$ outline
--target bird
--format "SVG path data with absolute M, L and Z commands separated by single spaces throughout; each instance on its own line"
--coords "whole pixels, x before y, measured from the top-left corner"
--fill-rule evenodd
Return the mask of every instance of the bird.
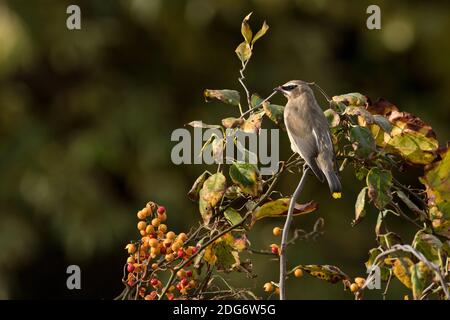
M 284 84 L 275 88 L 274 90 L 282 93 L 288 100 L 284 109 L 284 120 L 291 146 L 292 151 L 299 154 L 303 158 L 307 165 L 321 182 L 327 181 L 332 197 L 336 199 L 341 198 L 342 187 L 338 176 L 334 168 L 335 160 L 335 154 L 330 132 L 328 122 L 314 95 L 313 91 L 307 82 L 299 80 L 292 80 Z

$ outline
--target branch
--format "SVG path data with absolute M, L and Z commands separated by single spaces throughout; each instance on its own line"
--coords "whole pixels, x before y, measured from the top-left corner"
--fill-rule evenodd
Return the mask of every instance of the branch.
M 248 60 L 244 63 L 242 63 L 242 68 L 238 71 L 240 72 L 240 76 L 238 80 L 244 89 L 246 94 L 248 106 L 249 109 L 251 109 L 251 99 L 250 94 L 248 89 L 243 81 L 245 79 L 244 72 L 246 67 L 249 60 Z
M 304 186 L 306 179 L 307 173 L 311 170 L 307 166 L 303 171 L 303 173 L 299 183 L 291 199 L 287 215 L 285 224 L 283 229 L 281 245 L 280 260 L 280 278 L 279 282 L 280 296 L 280 300 L 286 300 L 285 291 L 286 269 L 286 251 L 288 240 L 289 229 L 293 218 L 293 212 L 295 207 L 296 201 L 300 194 Z
M 243 114 L 239 117 L 243 119 L 245 116 L 249 114 L 253 111 L 259 108 L 273 96 L 278 92 L 276 91 L 274 91 L 266 98 L 254 107 L 252 109 L 250 104 L 250 109 L 243 113 Z

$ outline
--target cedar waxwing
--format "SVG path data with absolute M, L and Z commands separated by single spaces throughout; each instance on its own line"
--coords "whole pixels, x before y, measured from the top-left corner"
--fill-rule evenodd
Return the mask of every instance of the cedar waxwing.
M 302 157 L 310 168 L 322 183 L 326 177 L 333 198 L 341 198 L 341 184 L 337 175 L 334 169 L 334 163 L 335 157 L 333 145 L 330 134 L 328 122 L 314 95 L 313 91 L 306 82 L 298 80 L 294 80 L 274 89 L 282 93 L 288 100 L 284 110 L 284 121 L 291 144 L 291 149 Z

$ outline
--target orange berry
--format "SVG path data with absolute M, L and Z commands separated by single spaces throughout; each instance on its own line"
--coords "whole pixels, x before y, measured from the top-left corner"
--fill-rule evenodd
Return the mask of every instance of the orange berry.
M 188 248 L 187 247 L 185 251 L 186 255 L 187 255 L 189 256 L 193 254 L 193 248 L 194 247 L 190 246 Z
M 178 270 L 176 275 L 177 275 L 178 278 L 184 278 L 186 275 L 186 271 L 183 269 L 179 269 L 181 270 Z
M 278 227 L 274 227 L 276 228 L 273 228 L 272 232 L 274 236 L 280 236 L 282 233 L 282 229 Z
M 145 230 L 140 230 L 140 232 L 141 236 L 145 236 L 146 234 Z
M 163 222 L 167 220 L 167 216 L 166 213 L 162 213 L 164 214 L 158 214 L 158 219 L 162 222 Z
M 158 227 L 158 231 L 159 231 L 163 233 L 167 232 L 167 225 L 164 224 L 160 224 Z
M 280 289 L 277 287 L 275 290 L 275 294 L 278 295 L 280 295 Z
M 175 233 L 173 231 L 169 231 L 168 233 L 167 231 L 166 237 L 167 239 L 172 240 L 176 237 Z
M 359 290 L 359 286 L 355 283 L 352 283 L 350 286 L 350 291 L 353 293 L 357 292 Z
M 173 243 L 171 247 L 172 251 L 177 252 L 178 250 L 181 246 L 179 242 L 174 242 L 176 243 Z
M 190 280 L 189 283 L 189 287 L 194 288 L 195 288 L 197 284 L 195 280 Z
M 167 291 L 169 292 L 173 292 L 175 290 L 175 286 L 173 285 L 171 285 L 168 289 Z
M 131 256 L 127 258 L 127 263 L 134 263 L 135 262 L 135 258 Z
M 137 218 L 141 220 L 144 220 L 145 218 L 146 217 L 144 212 L 142 211 L 144 210 L 141 210 L 137 212 Z
M 158 264 L 157 263 L 153 263 L 151 266 L 152 269 L 154 270 L 158 269 Z
M 174 255 L 171 253 L 165 255 L 165 260 L 168 262 L 170 262 L 174 260 Z
M 185 242 L 188 238 L 186 234 L 185 233 L 181 233 L 178 235 L 178 239 L 179 239 L 183 242 Z
M 128 253 L 131 254 L 135 253 L 136 251 L 136 246 L 134 244 L 130 243 L 131 244 L 126 244 L 128 245 L 124 248 L 127 249 Z
M 149 208 L 147 207 L 143 208 L 141 211 L 144 215 L 144 217 L 146 217 L 150 215 L 151 213 Z
M 154 226 L 152 227 L 157 227 L 159 226 L 161 221 L 157 218 L 154 218 L 151 222 L 151 224 Z
M 267 283 L 265 283 L 263 287 L 265 292 L 272 292 L 274 288 L 273 284 L 269 282 Z
M 294 273 L 295 277 L 299 278 L 303 276 L 303 272 L 302 269 L 298 268 L 296 269 L 295 269 Z
M 357 284 L 359 288 L 363 287 L 365 283 L 365 278 L 360 277 L 356 277 L 355 279 L 355 283 Z
M 157 247 L 159 243 L 157 239 L 153 238 L 152 238 L 150 239 L 149 239 L 148 243 L 150 246 L 150 247 L 154 248 L 152 247 Z
M 151 247 L 150 252 L 151 255 L 154 256 L 155 256 L 160 253 L 160 249 L 157 247 Z
M 137 229 L 141 231 L 144 230 L 145 230 L 145 229 L 147 225 L 148 224 L 144 221 L 139 221 L 137 225 Z
M 154 227 L 151 225 L 147 225 L 145 229 L 146 233 L 149 234 L 154 232 Z

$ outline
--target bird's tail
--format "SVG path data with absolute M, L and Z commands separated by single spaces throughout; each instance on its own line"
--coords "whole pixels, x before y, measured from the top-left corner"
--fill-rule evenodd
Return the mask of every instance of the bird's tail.
M 337 199 L 341 198 L 341 195 L 342 189 L 340 181 L 337 175 L 334 170 L 326 170 L 328 171 L 324 171 L 324 174 L 328 183 L 330 190 L 332 194 L 333 198 Z

